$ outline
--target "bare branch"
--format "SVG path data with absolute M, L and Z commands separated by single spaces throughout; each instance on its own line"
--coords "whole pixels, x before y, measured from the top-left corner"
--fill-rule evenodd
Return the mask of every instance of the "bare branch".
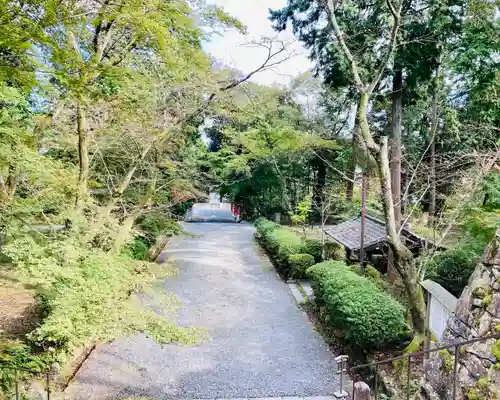
M 391 12 L 393 16 L 393 20 L 391 32 L 391 36 L 389 44 L 386 53 L 381 62 L 378 73 L 375 76 L 374 80 L 370 84 L 368 88 L 368 92 L 372 93 L 380 81 L 389 62 L 395 50 L 397 40 L 397 36 L 401 21 L 401 9 L 400 5 L 396 11 L 396 9 L 391 1 L 392 0 L 386 0 L 386 3 Z
M 365 86 L 363 82 L 359 73 L 359 69 L 356 61 L 352 53 L 346 43 L 344 39 L 344 35 L 338 23 L 337 19 L 335 15 L 335 6 L 333 0 L 320 0 L 320 4 L 322 4 L 326 11 L 329 19 L 329 21 L 333 28 L 335 33 L 335 38 L 336 38 L 341 49 L 349 61 L 351 66 L 351 70 L 353 74 L 355 84 L 360 91 L 365 91 Z
M 263 38 L 261 42 L 250 42 L 247 46 L 267 48 L 267 55 L 262 64 L 239 79 L 237 79 L 219 89 L 222 91 L 226 91 L 235 87 L 247 81 L 256 74 L 270 69 L 290 59 L 296 55 L 295 52 L 288 53 L 283 57 L 278 57 L 288 50 L 290 43 L 288 43 L 271 38 Z M 278 48 L 276 48 L 275 44 L 278 44 Z

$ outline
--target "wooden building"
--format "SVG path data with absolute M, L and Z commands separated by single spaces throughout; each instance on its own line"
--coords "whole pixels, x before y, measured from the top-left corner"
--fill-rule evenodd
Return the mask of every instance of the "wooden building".
M 365 263 L 369 263 L 375 267 L 382 273 L 386 273 L 388 268 L 389 256 L 389 250 L 385 222 L 367 214 L 365 221 L 364 247 L 365 259 Z M 329 228 L 324 231 L 327 236 L 344 247 L 346 254 L 346 260 L 349 262 L 359 262 L 361 243 L 361 216 L 357 217 Z M 405 228 L 401 230 L 401 237 L 404 243 L 416 258 L 428 249 L 435 249 L 436 245 L 427 239 L 420 236 Z

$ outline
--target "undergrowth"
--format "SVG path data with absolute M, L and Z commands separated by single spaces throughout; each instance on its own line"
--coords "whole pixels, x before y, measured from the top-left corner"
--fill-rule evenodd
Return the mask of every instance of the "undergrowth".
M 69 354 L 77 348 L 93 342 L 111 339 L 135 332 L 141 332 L 157 342 L 162 343 L 178 342 L 188 344 L 196 343 L 205 336 L 201 329 L 179 327 L 164 316 L 173 314 L 179 303 L 170 296 L 166 296 L 160 307 L 166 312 L 159 313 L 146 308 L 134 293 L 147 292 L 156 279 L 173 275 L 176 270 L 167 264 L 155 264 L 132 259 L 129 251 L 116 255 L 87 240 L 75 230 L 58 234 L 49 238 L 42 235 L 26 235 L 10 240 L 1 251 L 10 258 L 24 284 L 31 285 L 36 289 L 36 297 L 42 311 L 42 323 L 26 336 L 25 343 L 0 344 L 0 362 L 8 365 L 40 370 L 49 368 L 54 361 L 64 362 Z M 8 376 L 3 376 L 3 386 L 9 386 Z

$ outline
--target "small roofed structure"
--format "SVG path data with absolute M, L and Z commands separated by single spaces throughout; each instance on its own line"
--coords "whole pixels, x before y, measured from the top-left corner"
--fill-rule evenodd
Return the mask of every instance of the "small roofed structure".
M 364 247 L 366 260 L 382 270 L 386 269 L 387 265 L 388 246 L 385 222 L 367 214 L 365 221 Z M 346 257 L 348 260 L 359 259 L 359 254 L 361 246 L 361 216 L 357 217 L 324 230 L 326 235 L 344 247 L 346 251 Z M 401 237 L 404 243 L 413 254 L 417 256 L 425 249 L 437 248 L 435 244 L 427 239 L 422 237 L 403 227 L 401 231 Z

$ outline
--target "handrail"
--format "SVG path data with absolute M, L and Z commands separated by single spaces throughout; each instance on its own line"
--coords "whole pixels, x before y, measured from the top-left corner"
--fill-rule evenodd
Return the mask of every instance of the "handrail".
M 500 333 L 479 337 L 463 341 L 459 341 L 430 349 L 428 349 L 417 352 L 410 353 L 388 359 L 365 364 L 355 366 L 348 369 L 352 372 L 355 372 L 360 369 L 364 368 L 373 367 L 375 368 L 375 377 L 374 388 L 375 400 L 378 400 L 378 369 L 379 365 L 392 363 L 392 362 L 406 359 L 408 360 L 407 365 L 407 376 L 406 399 L 410 400 L 410 391 L 411 361 L 411 357 L 416 357 L 436 352 L 453 348 L 454 350 L 452 400 L 456 399 L 457 385 L 458 353 L 459 349 L 463 346 L 477 342 L 493 339 L 500 339 Z M 353 400 L 356 400 L 354 387 L 355 383 L 353 379 Z
M 49 370 L 43 371 L 30 369 L 21 367 L 11 366 L 5 365 L 0 363 L 0 370 L 10 370 L 15 371 L 14 385 L 15 397 L 16 400 L 21 400 L 21 394 L 19 386 L 19 379 L 18 372 L 25 372 L 34 375 L 43 375 L 46 385 L 46 399 L 50 400 L 51 396 L 50 380 L 51 376 L 51 371 Z
M 50 374 L 50 371 L 43 371 L 27 369 L 27 368 L 11 366 L 3 365 L 0 362 L 0 369 L 7 369 L 20 371 L 27 372 L 33 374 L 42 374 L 47 375 L 45 374 Z
M 350 370 L 355 370 L 359 369 L 378 365 L 385 364 L 407 358 L 423 355 L 442 350 L 446 350 L 452 348 L 456 346 L 461 347 L 461 346 L 491 339 L 500 339 L 500 333 L 491 335 L 480 337 L 465 341 L 459 342 L 454 343 L 417 352 L 409 353 L 393 358 L 355 366 L 350 368 Z

